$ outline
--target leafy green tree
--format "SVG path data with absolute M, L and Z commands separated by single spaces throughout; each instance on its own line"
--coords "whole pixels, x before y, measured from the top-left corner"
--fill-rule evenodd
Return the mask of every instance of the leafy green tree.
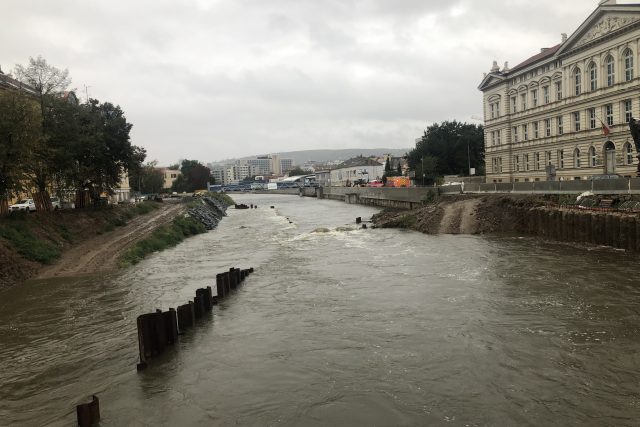
M 211 173 L 209 168 L 203 165 L 198 160 L 183 160 L 180 166 L 181 175 L 175 180 L 172 186 L 172 190 L 178 192 L 192 192 L 198 190 L 207 188 L 207 184 L 211 182 Z
M 409 166 L 416 171 L 423 158 L 432 157 L 436 159 L 435 164 L 431 165 L 435 167 L 435 172 L 437 176 L 449 174 L 462 175 L 469 175 L 469 163 L 476 168 L 478 174 L 484 174 L 484 134 L 483 127 L 455 121 L 446 121 L 434 124 L 426 129 L 423 136 L 414 149 L 407 154 Z
M 50 134 L 49 117 L 48 113 L 56 99 L 62 92 L 66 90 L 71 82 L 68 70 L 61 70 L 49 64 L 39 55 L 36 59 L 30 57 L 27 66 L 16 65 L 14 71 L 16 78 L 21 82 L 32 87 L 35 91 L 40 105 L 41 121 L 41 130 L 43 137 L 37 145 L 33 146 L 31 161 L 25 165 L 29 170 L 29 175 L 38 192 L 34 197 L 38 210 L 51 210 L 52 208 L 47 190 L 48 185 L 52 182 L 55 171 L 52 160 L 54 148 L 49 144 Z
M 288 176 L 295 176 L 308 175 L 312 173 L 311 171 L 305 170 L 298 166 L 296 166 L 288 172 Z
M 69 172 L 75 185 L 78 190 L 89 190 L 92 199 L 97 200 L 103 193 L 112 194 L 119 185 L 124 172 L 136 168 L 144 159 L 146 155 L 145 150 L 131 144 L 129 135 L 132 125 L 128 123 L 124 114 L 120 107 L 107 102 L 102 104 L 98 100 L 92 99 L 88 103 L 79 107 L 80 134 L 76 144 L 72 148 L 76 167 Z
M 41 143 L 41 115 L 37 104 L 20 91 L 0 91 L 0 214 L 6 214 L 8 210 L 8 198 L 15 195 L 22 190 L 22 186 L 28 177 L 25 165 L 29 163 L 35 146 Z
M 160 193 L 164 184 L 164 175 L 162 171 L 157 168 L 157 161 L 153 161 L 145 164 L 138 168 L 132 169 L 129 175 L 129 180 L 131 188 L 135 191 L 145 194 L 150 194 Z

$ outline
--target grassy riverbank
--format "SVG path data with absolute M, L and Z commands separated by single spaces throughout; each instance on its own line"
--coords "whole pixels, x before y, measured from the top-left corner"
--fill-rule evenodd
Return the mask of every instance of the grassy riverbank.
M 16 212 L 0 219 L 0 285 L 0 289 L 13 285 L 36 275 L 42 267 L 56 263 L 66 251 L 83 242 L 102 235 L 108 235 L 136 220 L 136 218 L 148 216 L 162 207 L 161 203 L 148 201 L 134 205 L 121 205 L 79 210 L 65 210 L 46 213 L 36 213 Z
M 119 263 L 120 267 L 126 267 L 137 264 L 150 254 L 156 252 L 175 246 L 188 237 L 206 232 L 204 225 L 190 217 L 179 217 L 172 220 L 171 224 L 162 226 L 155 230 L 149 237 L 137 242 L 121 256 Z

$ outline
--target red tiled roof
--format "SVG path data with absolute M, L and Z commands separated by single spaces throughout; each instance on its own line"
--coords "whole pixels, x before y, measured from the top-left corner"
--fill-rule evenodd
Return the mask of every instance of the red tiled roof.
M 558 45 L 548 48 L 517 65 L 510 70 L 510 73 L 514 72 L 540 61 L 547 59 L 555 54 L 559 49 L 562 45 L 562 43 L 558 44 Z

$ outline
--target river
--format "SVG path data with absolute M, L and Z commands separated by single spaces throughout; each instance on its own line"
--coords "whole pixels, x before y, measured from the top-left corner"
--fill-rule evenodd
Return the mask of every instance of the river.
M 292 196 L 236 195 L 237 202 L 259 204 L 259 210 L 231 210 L 216 230 L 190 239 L 127 270 L 104 276 L 34 281 L 0 293 L 0 425 L 74 425 L 75 405 L 94 393 L 101 399 L 102 426 L 147 425 L 370 426 L 427 425 L 477 426 L 484 425 L 637 425 L 640 419 L 640 283 L 636 278 L 638 256 L 618 251 L 550 243 L 531 238 L 448 235 L 430 236 L 403 230 L 355 228 L 354 217 L 370 218 L 375 208 Z M 215 285 L 215 275 L 233 266 L 257 269 L 247 282 L 196 328 L 182 336 L 179 345 L 154 361 L 147 370 L 137 374 L 137 315 L 186 303 L 200 286 Z

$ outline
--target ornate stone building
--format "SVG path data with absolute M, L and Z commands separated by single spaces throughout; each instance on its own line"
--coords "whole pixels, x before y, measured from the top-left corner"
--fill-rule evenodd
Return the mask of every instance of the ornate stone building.
M 509 70 L 508 63 L 502 69 L 495 63 L 478 88 L 484 93 L 485 153 L 487 182 L 511 182 L 586 179 L 594 175 L 615 174 L 634 177 L 637 165 L 636 152 L 628 127 L 628 120 L 640 114 L 640 69 L 639 65 L 640 37 L 640 4 L 617 5 L 615 0 L 604 0 L 597 8 L 569 38 L 563 34 L 561 44 L 546 49 Z

